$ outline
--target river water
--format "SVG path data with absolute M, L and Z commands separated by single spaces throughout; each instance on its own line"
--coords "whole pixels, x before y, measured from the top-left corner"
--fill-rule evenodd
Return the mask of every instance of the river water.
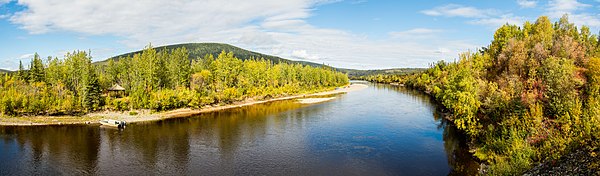
M 318 104 L 304 105 L 292 100 L 276 102 L 201 115 L 193 117 L 130 125 L 124 130 L 94 126 L 0 127 L 0 175 L 471 175 L 476 174 L 478 165 L 467 151 L 463 136 L 441 118 L 430 98 L 420 93 L 403 88 L 377 84 L 368 83 L 370 88 L 337 96 L 334 100 Z

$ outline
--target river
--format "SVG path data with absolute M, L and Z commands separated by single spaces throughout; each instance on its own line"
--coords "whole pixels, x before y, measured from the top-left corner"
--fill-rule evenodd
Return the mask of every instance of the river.
M 204 114 L 192 117 L 129 125 L 125 130 L 91 126 L 0 127 L 0 175 L 472 175 L 477 173 L 478 165 L 467 151 L 463 135 L 441 118 L 434 103 L 425 95 L 405 88 L 379 84 L 363 83 L 370 85 L 367 89 L 336 96 L 336 99 L 324 103 L 305 105 L 292 100 L 282 101 Z

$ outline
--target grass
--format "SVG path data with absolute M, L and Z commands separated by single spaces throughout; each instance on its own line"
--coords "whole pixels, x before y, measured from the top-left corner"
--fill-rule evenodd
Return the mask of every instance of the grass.
M 131 111 L 130 110 L 129 115 L 134 116 L 140 114 L 136 111 Z
M 29 124 L 33 125 L 38 124 L 72 124 L 90 122 L 95 122 L 103 118 L 102 116 L 45 116 L 20 116 L 16 117 L 10 116 L 5 116 L 3 114 L 0 118 L 0 125 L 25 125 Z

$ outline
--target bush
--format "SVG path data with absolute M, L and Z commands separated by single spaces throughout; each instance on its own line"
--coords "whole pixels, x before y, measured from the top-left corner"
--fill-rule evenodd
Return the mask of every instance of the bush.
M 192 104 L 200 106 L 202 103 L 198 102 L 197 99 L 194 103 L 194 98 L 197 94 L 193 91 L 186 89 L 179 89 L 175 90 L 167 89 L 163 89 L 165 90 L 160 90 L 152 93 L 150 97 L 150 107 L 152 110 L 161 111 L 174 109 L 179 108 L 186 107 L 192 102 Z
M 129 115 L 134 116 L 138 115 L 138 112 L 136 111 L 131 111 L 130 110 Z
M 129 97 L 124 97 L 126 98 L 122 98 L 112 99 L 109 105 L 110 106 L 109 108 L 114 110 L 121 111 L 129 110 L 130 108 L 130 101 Z

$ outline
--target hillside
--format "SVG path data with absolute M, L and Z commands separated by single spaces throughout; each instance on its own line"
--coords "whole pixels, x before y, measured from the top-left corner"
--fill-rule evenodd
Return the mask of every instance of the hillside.
M 315 63 L 302 61 L 294 61 L 275 56 L 268 55 L 260 53 L 247 50 L 234 46 L 228 44 L 216 43 L 187 43 L 181 44 L 170 45 L 155 47 L 156 51 L 159 52 L 165 49 L 170 50 L 178 48 L 185 47 L 189 52 L 189 59 L 203 58 L 206 54 L 210 54 L 216 56 L 223 51 L 229 52 L 233 52 L 238 59 L 245 60 L 255 58 L 262 58 L 273 61 L 275 63 L 297 63 L 305 65 L 318 66 L 322 66 L 322 64 Z M 119 55 L 97 63 L 103 63 L 111 59 L 115 59 L 116 60 L 121 57 L 131 57 L 136 54 L 141 54 L 142 50 L 132 52 Z
M 8 73 L 12 71 L 1 69 L 0 68 L 0 73 Z

